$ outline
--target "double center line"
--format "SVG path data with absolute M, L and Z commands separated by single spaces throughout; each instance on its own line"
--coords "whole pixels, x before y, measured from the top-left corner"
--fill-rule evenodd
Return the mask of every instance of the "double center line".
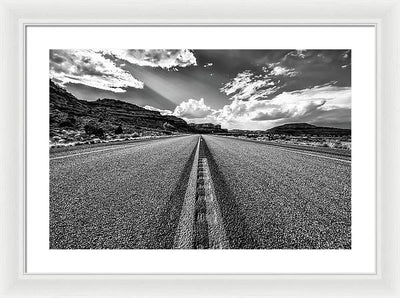
M 189 249 L 225 249 L 229 248 L 228 240 L 223 225 L 222 217 L 220 211 L 219 206 L 217 201 L 211 176 L 211 172 L 204 151 L 204 140 L 199 137 L 193 164 L 189 179 L 188 186 L 185 196 L 180 219 L 177 230 L 174 243 L 174 248 Z

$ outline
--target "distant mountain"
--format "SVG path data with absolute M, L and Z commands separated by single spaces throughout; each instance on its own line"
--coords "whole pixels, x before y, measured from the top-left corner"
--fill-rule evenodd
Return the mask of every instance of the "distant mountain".
M 273 134 L 282 134 L 295 136 L 306 135 L 332 136 L 346 136 L 351 135 L 351 129 L 346 129 L 327 127 L 320 127 L 316 126 L 306 123 L 292 123 L 290 124 L 286 124 L 269 129 L 267 132 Z
M 76 97 L 61 87 L 50 80 L 50 134 L 53 129 L 53 131 L 67 128 L 81 131 L 89 125 L 96 127 L 104 132 L 114 132 L 118 129 L 126 133 L 133 133 L 145 129 L 168 131 L 186 132 L 191 129 L 184 120 L 174 116 L 162 115 L 157 111 L 151 111 L 133 104 L 113 99 L 100 99 L 91 102 L 77 99 Z
M 224 134 L 228 132 L 228 130 L 226 129 L 222 129 L 221 126 L 222 125 L 210 123 L 189 123 L 189 125 L 193 130 L 195 132 L 205 134 Z

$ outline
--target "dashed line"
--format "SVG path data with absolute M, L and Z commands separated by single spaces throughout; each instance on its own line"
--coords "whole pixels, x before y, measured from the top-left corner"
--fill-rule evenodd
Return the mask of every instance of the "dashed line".
M 185 197 L 174 243 L 174 248 L 192 249 L 225 249 L 229 248 L 229 244 L 223 224 L 222 217 L 216 197 L 214 187 L 212 182 L 211 173 L 204 151 L 204 140 L 200 137 L 198 143 Z
M 197 187 L 195 210 L 195 217 L 194 226 L 195 236 L 193 240 L 193 248 L 198 249 L 209 249 L 209 235 L 208 231 L 209 229 L 208 225 L 207 210 L 206 196 L 205 187 L 205 169 L 203 160 L 200 156 L 199 161 L 197 177 Z
M 174 248 L 183 249 L 191 249 L 193 241 L 193 226 L 195 214 L 196 186 L 198 166 L 198 162 L 200 143 L 200 138 L 199 138 L 193 163 L 188 182 L 188 186 L 186 191 L 181 213 L 180 219 L 178 225 L 176 234 L 174 240 Z
M 225 249 L 229 248 L 229 244 L 223 224 L 222 217 L 219 206 L 218 202 L 217 202 L 213 183 L 212 181 L 210 169 L 206 158 L 203 158 L 202 161 L 204 172 L 204 186 L 205 192 L 206 210 L 206 214 L 208 225 L 208 229 L 209 249 Z

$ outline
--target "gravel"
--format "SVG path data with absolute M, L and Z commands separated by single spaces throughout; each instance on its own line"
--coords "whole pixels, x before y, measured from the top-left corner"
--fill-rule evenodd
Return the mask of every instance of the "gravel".
M 208 135 L 204 137 L 206 143 L 215 187 L 231 248 L 294 249 L 351 249 L 351 164 L 345 162 L 283 150 L 275 146 Z
M 182 205 L 198 136 L 183 136 L 185 137 L 161 139 L 154 141 L 137 142 L 134 146 L 122 145 L 103 151 L 50 160 L 50 249 L 87 249 L 164 248 L 171 248 Z M 72 153 L 79 154 L 94 150 L 89 147 Z

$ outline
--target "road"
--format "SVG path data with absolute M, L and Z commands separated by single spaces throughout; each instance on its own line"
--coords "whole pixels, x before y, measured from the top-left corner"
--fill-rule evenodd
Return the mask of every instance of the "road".
M 217 184 L 216 193 L 220 203 L 227 233 L 231 243 L 231 247 L 240 248 L 265 248 L 274 249 L 291 248 L 295 249 L 306 248 L 351 248 L 351 172 L 350 161 L 309 152 L 305 151 L 292 150 L 264 144 L 214 136 L 204 136 L 209 152 L 209 158 L 213 167 L 214 183 Z
M 165 248 L 172 247 L 173 241 L 187 182 L 187 174 L 190 169 L 198 136 L 184 136 L 171 138 L 104 147 L 88 148 L 71 152 L 59 153 L 50 156 L 50 248 L 58 249 L 75 248 Z
M 87 148 L 55 153 L 50 156 L 50 248 L 173 248 L 175 236 L 180 219 L 191 172 L 199 137 L 193 135 L 102 147 Z M 280 249 L 323 248 L 332 249 L 351 248 L 351 161 L 339 157 L 267 145 L 260 143 L 209 135 L 205 135 L 200 150 L 202 157 L 207 160 L 217 203 L 230 248 Z

